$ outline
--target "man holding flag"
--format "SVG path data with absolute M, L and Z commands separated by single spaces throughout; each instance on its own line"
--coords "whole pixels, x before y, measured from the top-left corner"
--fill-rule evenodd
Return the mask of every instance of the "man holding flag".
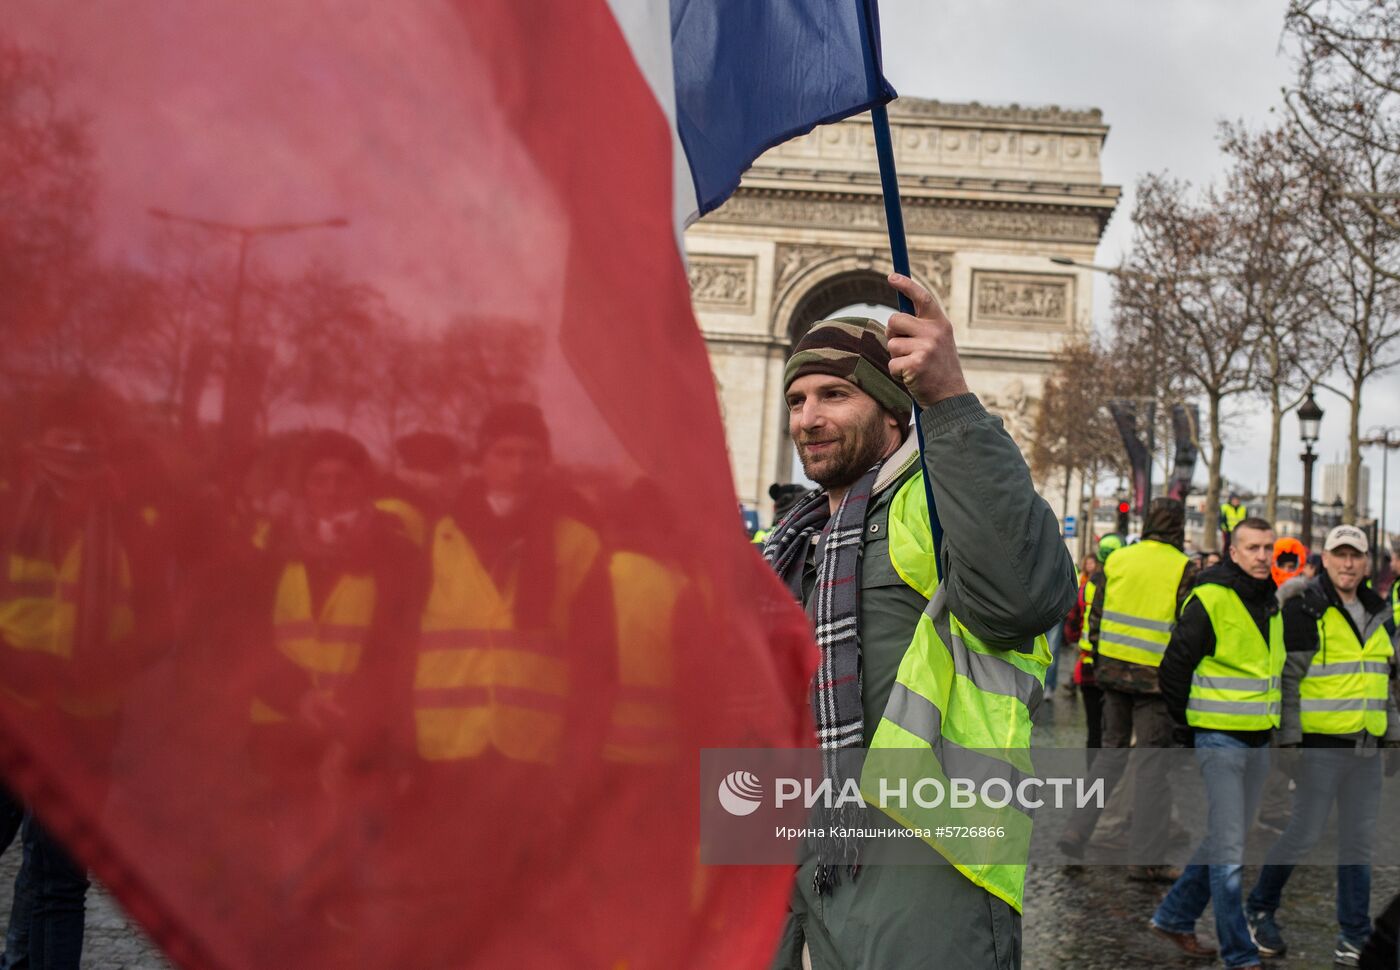
M 775 529 L 763 553 L 813 620 L 821 654 L 812 700 L 823 752 L 860 747 L 933 751 L 975 748 L 991 758 L 1028 747 L 1032 716 L 1041 699 L 1049 651 L 1040 633 L 1067 614 L 1076 593 L 1073 568 L 1050 507 L 1036 494 L 1019 450 L 1000 424 L 967 389 L 947 317 L 929 292 L 905 275 L 893 274 L 889 282 L 912 302 L 918 314 L 894 313 L 886 330 L 873 320 L 852 317 L 816 322 L 797 345 L 783 376 L 790 429 L 806 474 L 822 488 L 802 500 Z M 947 864 L 860 867 L 859 846 L 816 847 L 799 869 L 790 920 L 774 967 L 801 968 L 805 949 L 815 970 L 864 967 L 1019 968 L 1024 865 L 989 865 L 934 841 Z M 928 475 L 944 527 L 941 558 L 935 553 L 923 476 Z M 909 415 L 917 404 L 924 443 L 922 454 Z

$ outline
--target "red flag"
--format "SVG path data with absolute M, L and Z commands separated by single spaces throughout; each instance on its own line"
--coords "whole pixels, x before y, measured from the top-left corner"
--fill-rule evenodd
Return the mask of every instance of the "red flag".
M 764 967 L 782 920 L 791 871 L 700 866 L 698 756 L 701 747 L 802 745 L 808 633 L 802 616 L 743 540 L 703 343 L 695 327 L 674 229 L 672 131 L 608 3 L 261 0 L 64 4 L 19 0 L 0 32 L 0 456 L 0 751 L 6 782 L 183 967 Z

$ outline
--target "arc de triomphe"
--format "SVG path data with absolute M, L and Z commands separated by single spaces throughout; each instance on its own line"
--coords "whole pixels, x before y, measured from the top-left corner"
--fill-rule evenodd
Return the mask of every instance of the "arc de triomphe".
M 889 106 L 913 275 L 937 293 L 952 321 L 970 385 L 1026 449 L 1043 381 L 1061 343 L 1091 327 L 1091 272 L 1052 264 L 1050 255 L 1092 262 L 1097 243 L 1118 201 L 1119 188 L 1102 184 L 1100 154 L 1108 131 L 1099 111 L 987 106 L 901 98 Z M 782 367 L 793 343 L 810 324 L 852 304 L 891 304 L 893 293 L 883 279 L 891 268 L 870 119 L 861 115 L 782 144 L 759 158 L 729 202 L 688 229 L 685 238 L 694 306 L 710 353 L 740 500 L 771 514 L 768 484 L 791 479 L 792 453 L 780 391 Z

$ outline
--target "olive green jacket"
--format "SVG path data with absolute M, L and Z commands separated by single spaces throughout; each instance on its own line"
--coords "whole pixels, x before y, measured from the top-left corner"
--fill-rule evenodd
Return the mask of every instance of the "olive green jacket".
M 988 413 L 974 395 L 968 393 L 925 409 L 922 418 L 926 450 L 924 456 L 944 534 L 940 570 L 952 613 L 988 645 L 1018 646 L 1062 621 L 1078 595 L 1075 572 L 1052 510 L 1034 490 L 1023 456 L 998 419 Z M 798 970 L 805 944 L 815 970 L 913 970 L 934 966 L 944 970 L 1011 970 L 1020 966 L 1020 916 L 1009 906 L 946 865 L 866 868 L 856 880 L 843 880 L 828 897 L 816 897 L 811 884 L 814 859 L 808 858 L 799 870 L 791 904 L 792 914 L 773 967 Z M 866 746 L 871 742 L 927 600 L 900 578 L 890 561 L 887 542 L 889 510 L 895 494 L 919 469 L 917 438 L 911 431 L 902 446 L 884 464 L 867 509 L 860 573 L 862 682 Z M 815 564 L 804 577 L 804 598 L 810 595 Z

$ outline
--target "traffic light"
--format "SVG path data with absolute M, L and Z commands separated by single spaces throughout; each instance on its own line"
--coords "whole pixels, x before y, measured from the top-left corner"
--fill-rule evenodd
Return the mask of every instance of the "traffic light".
M 1120 499 L 1117 505 L 1117 531 L 1120 536 L 1124 537 L 1128 536 L 1129 526 L 1130 503 L 1126 500 Z

